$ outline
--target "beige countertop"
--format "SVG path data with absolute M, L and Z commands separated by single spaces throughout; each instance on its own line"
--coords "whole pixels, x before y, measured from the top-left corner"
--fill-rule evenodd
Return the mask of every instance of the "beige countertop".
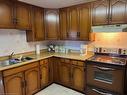
M 29 55 L 29 57 L 33 57 L 33 59 L 29 61 L 25 62 L 17 63 L 18 64 L 9 65 L 4 67 L 0 67 L 0 71 L 1 71 L 12 68 L 27 64 L 37 61 L 48 58 L 52 57 L 56 57 L 65 58 L 71 59 L 84 61 L 94 55 L 93 54 L 92 52 L 88 52 L 88 54 L 86 55 L 81 55 L 77 53 L 70 53 L 66 54 L 62 53 L 54 53 L 44 52 L 39 55 L 34 55 L 36 54 Z

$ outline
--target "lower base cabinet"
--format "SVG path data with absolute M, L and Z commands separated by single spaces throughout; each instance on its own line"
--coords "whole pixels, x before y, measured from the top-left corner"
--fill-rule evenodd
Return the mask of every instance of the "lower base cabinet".
M 84 67 L 80 67 L 80 66 L 73 65 L 72 68 L 72 87 L 77 90 L 82 91 L 86 90 L 85 89 L 85 76 Z
M 13 95 L 25 95 L 25 90 L 23 86 L 24 86 L 23 83 L 24 80 L 23 73 L 16 73 L 18 74 L 11 75 L 4 78 L 4 82 L 5 90 L 6 95 L 10 95 L 8 94 Z
M 84 92 L 86 87 L 85 84 L 86 86 L 85 81 L 85 69 L 84 62 L 80 61 L 67 59 L 61 58 L 54 58 L 54 72 L 55 70 L 54 74 L 54 78 L 56 79 L 54 79 L 56 83 L 59 83 L 67 87 L 69 87 L 79 91 Z
M 4 87 L 6 95 L 32 95 L 40 90 L 44 88 L 50 84 L 54 82 L 61 84 L 64 86 L 69 87 L 76 90 L 83 92 L 85 91 L 85 75 L 84 62 L 75 60 L 61 58 L 57 58 L 53 57 L 52 58 L 44 59 L 37 62 L 35 62 L 25 65 L 19 67 L 6 70 L 2 72 L 2 74 L 4 81 Z
M 38 68 L 39 64 L 38 66 L 39 63 L 37 62 L 35 62 L 28 65 L 26 65 L 19 67 L 3 71 L 4 81 L 5 88 L 5 92 L 6 94 L 4 95 L 31 95 L 37 92 L 40 88 L 39 67 Z
M 49 66 L 48 59 L 44 59 L 46 60 L 41 60 L 40 63 L 40 69 L 41 83 L 41 88 L 43 88 L 49 84 Z
M 40 86 L 40 82 L 39 79 L 40 81 L 39 68 L 37 67 L 30 69 L 26 71 L 25 72 L 25 79 L 26 91 L 26 95 L 32 95 L 32 94 L 37 92 L 39 90 Z

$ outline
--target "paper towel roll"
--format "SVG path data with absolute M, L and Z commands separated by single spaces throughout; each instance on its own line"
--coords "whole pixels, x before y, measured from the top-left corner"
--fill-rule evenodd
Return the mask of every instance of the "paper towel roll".
M 40 55 L 40 45 L 36 45 L 36 54 L 39 55 Z

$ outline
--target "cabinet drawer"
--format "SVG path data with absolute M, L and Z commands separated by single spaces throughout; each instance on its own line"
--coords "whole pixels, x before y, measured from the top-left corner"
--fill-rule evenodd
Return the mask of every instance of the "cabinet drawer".
M 84 66 L 84 62 L 80 61 L 72 61 L 72 63 L 73 65 Z
M 19 72 L 21 72 L 31 68 L 35 67 L 39 65 L 39 62 L 35 62 L 31 63 L 27 64 L 29 65 L 25 65 L 18 67 L 7 70 L 3 71 L 3 75 L 4 77 L 15 74 Z M 19 62 L 19 64 L 20 64 L 20 63 Z
M 60 62 L 69 63 L 70 63 L 70 59 L 66 59 L 62 58 L 61 57 Z
M 49 61 L 48 59 L 45 59 L 40 61 L 40 65 L 42 65 L 50 62 Z

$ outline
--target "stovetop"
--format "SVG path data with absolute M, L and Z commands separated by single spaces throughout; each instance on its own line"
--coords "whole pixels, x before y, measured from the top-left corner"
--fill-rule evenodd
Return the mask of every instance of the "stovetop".
M 95 55 L 87 60 L 92 61 L 98 62 L 107 63 L 117 65 L 126 65 L 126 60 L 127 58 L 117 57 L 108 56 L 104 55 Z

